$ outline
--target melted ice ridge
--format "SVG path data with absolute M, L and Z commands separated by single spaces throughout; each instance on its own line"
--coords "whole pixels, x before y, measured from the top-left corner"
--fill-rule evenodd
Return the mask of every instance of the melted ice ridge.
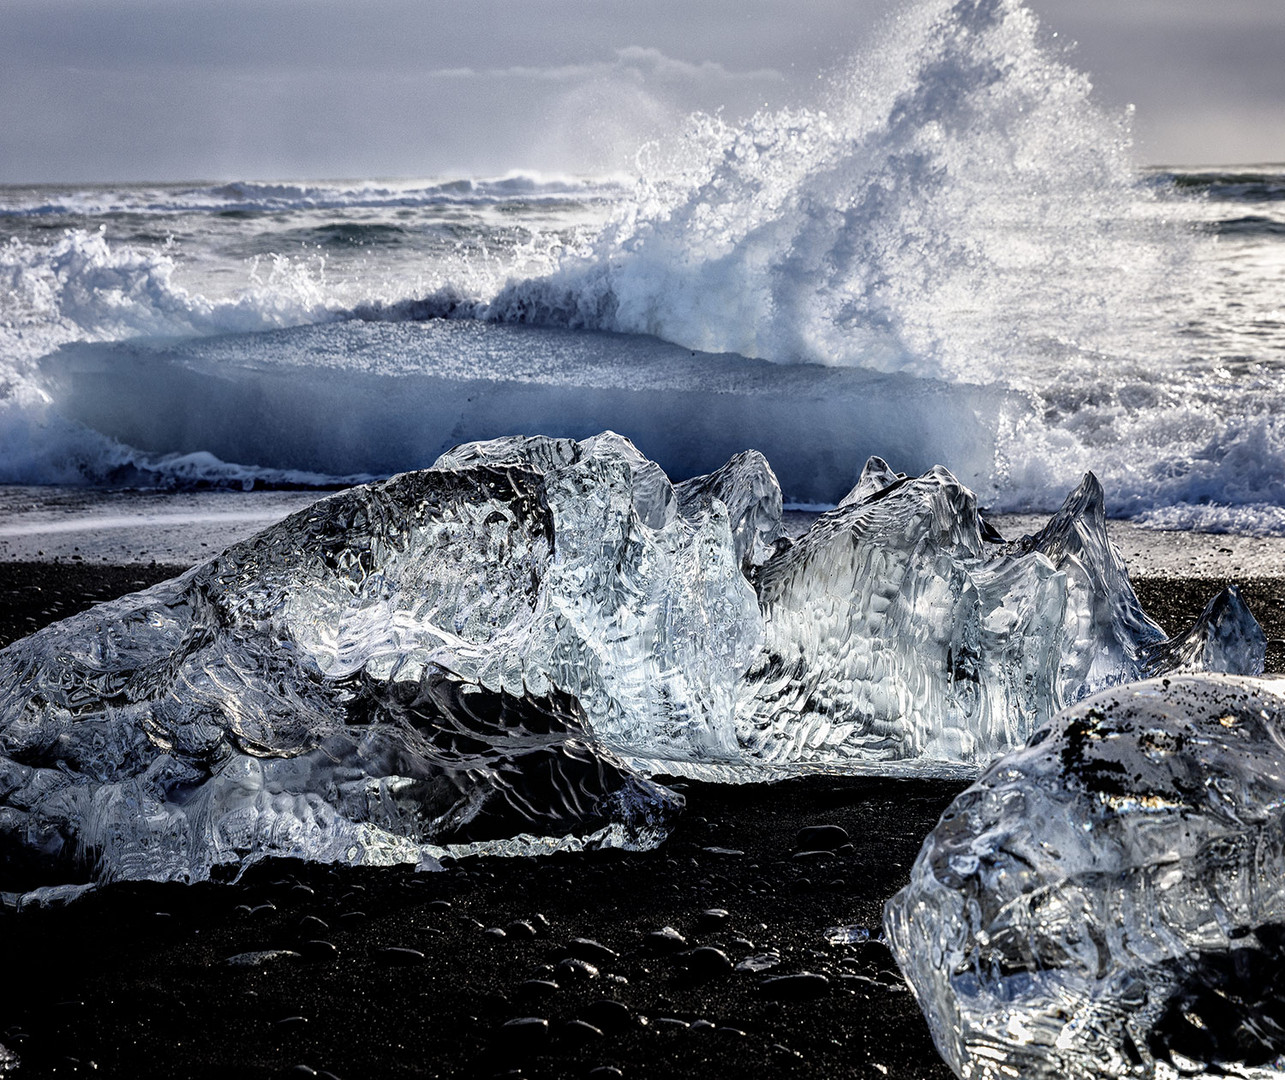
M 873 458 L 852 494 L 793 543 L 783 535 L 780 490 L 765 458 L 748 450 L 714 473 L 676 485 L 627 440 L 608 432 L 588 440 L 513 437 L 455 447 L 433 467 L 327 497 L 178 578 L 48 627 L 0 652 L 0 839 L 10 866 L 87 862 L 96 877 L 193 879 L 270 854 L 349 862 L 434 864 L 443 854 L 528 852 L 605 844 L 642 847 L 659 843 L 682 799 L 645 777 L 664 773 L 738 782 L 805 770 L 967 776 L 1022 742 L 1060 708 L 1097 689 L 1172 669 L 1262 671 L 1263 634 L 1233 591 L 1218 600 L 1189 634 L 1172 642 L 1143 614 L 1105 529 L 1101 489 L 1090 475 L 1040 534 L 1006 545 L 979 516 L 974 495 L 942 467 L 909 479 Z

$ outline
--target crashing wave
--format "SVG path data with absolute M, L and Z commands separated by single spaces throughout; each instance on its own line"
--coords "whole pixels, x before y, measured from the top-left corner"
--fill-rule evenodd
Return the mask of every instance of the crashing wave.
M 627 440 L 608 432 L 588 440 L 514 437 L 459 446 L 428 469 L 332 495 L 175 579 L 48 627 L 0 652 L 0 837 L 10 866 L 83 862 L 97 878 L 194 879 L 271 854 L 350 862 L 434 864 L 444 853 L 537 851 L 606 844 L 640 847 L 658 843 L 681 800 L 646 775 L 744 781 L 815 771 L 966 776 L 1024 741 L 1058 709 L 1094 690 L 1169 669 L 1262 671 L 1263 633 L 1233 592 L 1172 645 L 1142 611 L 1104 528 L 1101 487 L 1089 476 L 1041 534 L 1005 545 L 979 515 L 974 495 L 942 467 L 909 479 L 872 460 L 851 496 L 793 541 L 782 530 L 780 490 L 765 458 L 746 451 L 717 472 L 676 485 Z

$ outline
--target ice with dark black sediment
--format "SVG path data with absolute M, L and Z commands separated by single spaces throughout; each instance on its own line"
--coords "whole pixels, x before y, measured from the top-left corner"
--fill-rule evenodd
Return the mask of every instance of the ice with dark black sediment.
M 1005 544 L 979 515 L 974 495 L 942 467 L 910 479 L 872 458 L 850 496 L 794 541 L 783 531 L 780 489 L 765 458 L 749 450 L 712 474 L 675 484 L 627 440 L 608 432 L 584 441 L 520 436 L 455 447 L 432 467 L 330 496 L 175 579 L 53 625 L 0 651 L 0 836 L 9 866 L 80 866 L 98 878 L 194 879 L 271 854 L 356 863 L 434 865 L 443 855 L 471 852 L 527 853 L 604 844 L 643 847 L 660 842 L 682 799 L 647 777 L 662 774 L 737 782 L 817 771 L 968 776 L 1025 740 L 1060 708 L 1097 689 L 1172 669 L 1262 671 L 1263 635 L 1234 592 L 1224 595 L 1189 634 L 1171 642 L 1142 611 L 1105 529 L 1100 486 L 1089 476 L 1040 534 Z
M 1176 675 L 1104 690 L 1063 712 L 1021 749 L 994 763 L 945 813 L 916 860 L 909 885 L 889 902 L 884 915 L 887 937 L 930 1023 L 938 1049 L 959 1076 L 968 1078 L 1281 1077 L 1285 1070 L 1285 679 Z

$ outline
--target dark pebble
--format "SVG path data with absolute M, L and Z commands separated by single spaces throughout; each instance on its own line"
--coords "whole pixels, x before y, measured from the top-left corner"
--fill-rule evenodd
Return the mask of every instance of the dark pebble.
M 505 940 L 508 936 L 505 930 L 499 927 L 487 927 L 482 931 L 483 935 L 496 941 Z
M 421 964 L 426 960 L 425 954 L 419 950 L 403 947 L 392 946 L 378 949 L 376 955 L 385 962 L 401 966 L 411 966 Z
M 308 1024 L 308 1018 L 300 1015 L 294 1015 L 282 1018 L 276 1021 L 273 1026 L 276 1031 L 287 1032 L 302 1029 Z
M 725 925 L 729 917 L 729 913 L 726 909 L 714 908 L 700 912 L 696 918 L 697 928 L 703 930 L 711 930 L 719 928 Z
M 517 920 L 510 923 L 504 928 L 508 937 L 517 940 L 531 940 L 537 936 L 537 930 L 531 922 L 526 920 Z
M 906 992 L 908 988 L 903 976 L 897 971 L 879 971 L 877 977 L 881 983 L 890 992 L 897 993 Z
M 554 981 L 546 979 L 528 979 L 518 984 L 514 989 L 515 996 L 521 1000 L 536 1001 L 545 1000 L 557 993 L 560 985 Z
M 598 968 L 592 964 L 576 957 L 561 960 L 555 967 L 555 975 L 558 981 L 563 984 L 581 983 L 590 981 L 598 978 L 600 973 Z
M 300 920 L 297 928 L 300 935 L 305 938 L 317 938 L 329 932 L 329 926 L 325 921 L 314 915 L 307 915 Z
M 339 914 L 338 921 L 341 928 L 347 929 L 364 924 L 368 919 L 366 912 L 359 910 L 353 910 Z
M 510 1000 L 504 993 L 496 991 L 485 991 L 476 1000 L 477 1008 L 485 1013 L 496 1015 L 501 1014 L 511 1015 L 513 1010 Z
M 594 940 L 583 938 L 572 938 L 566 944 L 566 950 L 570 955 L 597 965 L 604 965 L 618 958 L 618 953 Z
M 562 1025 L 558 1031 L 558 1038 L 560 1042 L 569 1047 L 582 1047 L 603 1039 L 604 1034 L 601 1029 L 583 1020 L 572 1020 Z
M 825 849 L 807 849 L 795 852 L 792 857 L 794 861 L 801 862 L 826 861 L 832 860 L 835 856 L 832 851 Z
M 580 1010 L 581 1017 L 604 1032 L 618 1032 L 624 1030 L 632 1025 L 632 1015 L 628 1007 L 622 1003 L 609 999 L 599 999 Z
M 728 974 L 732 971 L 732 962 L 725 952 L 712 946 L 702 946 L 679 954 L 675 958 L 693 980 L 704 981 Z
M 430 902 L 427 906 L 429 909 L 436 910 L 447 910 L 451 909 L 452 905 L 450 901 L 442 899 L 437 899 Z
M 308 939 L 299 945 L 298 950 L 306 959 L 317 962 L 332 961 L 338 957 L 338 949 L 332 942 L 322 939 Z
M 805 827 L 799 831 L 796 837 L 796 850 L 821 850 L 834 851 L 846 844 L 850 843 L 850 837 L 844 828 L 833 824 L 824 824 Z
M 623 1078 L 623 1073 L 619 1068 L 612 1066 L 600 1066 L 588 1071 L 587 1076 L 596 1080 L 616 1080 L 616 1078 Z
M 896 969 L 896 962 L 885 941 L 880 938 L 870 940 L 862 949 L 861 955 L 866 963 L 887 969 Z
M 658 1031 L 671 1032 L 688 1030 L 690 1026 L 689 1022 L 673 1017 L 661 1016 L 652 1019 L 651 1023 L 654 1029 Z
M 645 943 L 650 950 L 659 953 L 672 953 L 680 951 L 686 947 L 688 943 L 686 938 L 673 927 L 667 926 L 649 933 L 644 938 Z
M 811 1000 L 822 996 L 828 992 L 830 985 L 829 979 L 824 975 L 808 972 L 766 978 L 760 985 L 764 995 L 773 1000 Z
M 509 1057 L 523 1057 L 538 1052 L 548 1045 L 550 1034 L 549 1025 L 547 1019 L 532 1017 L 510 1019 L 495 1032 L 494 1048 L 503 1055 Z

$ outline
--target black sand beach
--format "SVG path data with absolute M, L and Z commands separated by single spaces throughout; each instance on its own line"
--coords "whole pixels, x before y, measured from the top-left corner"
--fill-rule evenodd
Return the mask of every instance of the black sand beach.
M 0 1007 L 0 1043 L 22 1058 L 15 1076 L 186 1077 L 462 1077 L 499 1075 L 541 1077 L 947 1077 L 916 1006 L 879 938 L 882 903 L 904 883 L 921 842 L 962 783 L 816 777 L 736 788 L 683 782 L 688 810 L 665 845 L 649 853 L 602 852 L 527 860 L 472 859 L 435 874 L 275 863 L 257 866 L 237 884 L 108 886 L 64 907 L 0 909 L 6 999 Z M 0 642 L 182 570 L 174 565 L 13 562 L 0 564 Z M 1144 606 L 1171 632 L 1187 626 L 1225 581 L 1181 568 L 1134 582 Z M 1285 577 L 1259 575 L 1238 582 L 1269 637 L 1268 671 L 1285 672 Z M 838 825 L 852 844 L 830 853 L 801 829 Z M 827 929 L 866 928 L 871 941 L 830 945 Z

